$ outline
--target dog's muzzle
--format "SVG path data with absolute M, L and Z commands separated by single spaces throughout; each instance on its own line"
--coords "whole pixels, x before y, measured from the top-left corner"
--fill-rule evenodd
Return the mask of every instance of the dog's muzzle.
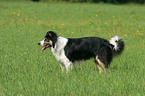
M 47 49 L 47 48 L 52 47 L 52 41 L 47 42 L 43 40 L 39 42 L 38 41 L 38 45 L 43 46 L 43 47 L 41 51 L 42 52 Z

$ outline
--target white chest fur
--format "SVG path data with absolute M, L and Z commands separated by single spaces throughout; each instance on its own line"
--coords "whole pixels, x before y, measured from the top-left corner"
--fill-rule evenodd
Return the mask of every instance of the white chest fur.
M 51 48 L 52 53 L 53 53 L 56 58 L 61 64 L 62 65 L 66 65 L 64 66 L 69 65 L 71 64 L 71 63 L 67 57 L 66 57 L 65 53 L 64 48 L 66 45 L 68 41 L 68 39 L 63 37 L 58 37 L 57 41 L 54 48 Z

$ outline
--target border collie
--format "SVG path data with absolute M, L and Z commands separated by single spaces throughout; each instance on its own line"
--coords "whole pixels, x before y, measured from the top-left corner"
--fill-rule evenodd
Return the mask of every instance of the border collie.
M 64 71 L 64 68 L 65 66 L 67 71 L 71 69 L 72 69 L 72 64 L 78 61 L 86 60 L 92 58 L 93 58 L 98 68 L 100 73 L 104 71 L 106 72 L 106 68 L 108 69 L 110 68 L 108 68 L 112 60 L 113 56 L 121 54 L 124 49 L 124 43 L 121 38 L 117 37 L 119 36 L 112 37 L 110 41 L 108 41 L 105 39 L 97 37 L 92 37 L 74 38 L 66 38 L 58 36 L 57 35 L 55 32 L 51 31 L 50 31 L 46 33 L 43 40 L 37 44 L 43 46 L 42 51 L 42 52 L 48 48 L 50 48 L 51 51 L 55 57 L 60 63 L 62 71 Z

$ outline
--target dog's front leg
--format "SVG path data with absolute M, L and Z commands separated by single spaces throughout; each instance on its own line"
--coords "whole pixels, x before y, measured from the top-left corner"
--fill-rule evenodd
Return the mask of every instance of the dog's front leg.
M 72 65 L 69 61 L 69 63 L 66 63 L 65 66 L 67 71 L 72 70 Z
M 63 73 L 64 71 L 64 66 L 60 61 L 60 65 L 61 67 Z

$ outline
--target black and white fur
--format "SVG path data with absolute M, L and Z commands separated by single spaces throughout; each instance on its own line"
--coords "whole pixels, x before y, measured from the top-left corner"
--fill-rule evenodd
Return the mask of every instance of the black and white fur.
M 119 36 L 112 37 L 110 41 L 108 41 L 105 39 L 97 37 L 92 37 L 74 38 L 66 38 L 58 36 L 57 35 L 55 32 L 51 31 L 47 32 L 43 40 L 38 43 L 39 45 L 44 46 L 42 49 L 42 51 L 48 48 L 50 48 L 51 51 L 56 58 L 60 63 L 63 72 L 64 70 L 64 66 L 65 66 L 67 71 L 70 69 L 72 69 L 72 64 L 76 62 L 86 60 L 92 58 L 94 59 L 95 63 L 96 63 L 100 73 L 104 70 L 106 73 L 106 68 L 108 69 L 109 66 L 112 60 L 113 56 L 121 54 L 124 49 L 124 43 L 121 38 L 117 37 Z

